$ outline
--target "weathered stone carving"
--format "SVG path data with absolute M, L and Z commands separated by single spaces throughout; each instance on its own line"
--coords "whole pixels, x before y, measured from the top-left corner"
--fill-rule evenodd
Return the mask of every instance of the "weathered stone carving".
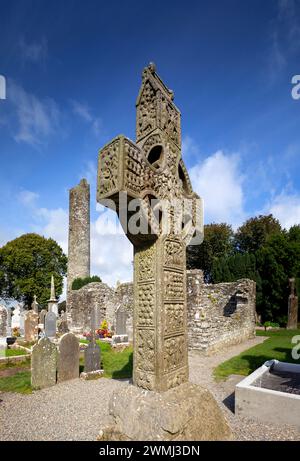
M 188 378 L 186 323 L 186 291 L 185 282 L 186 272 L 185 247 L 196 232 L 200 236 L 199 243 L 203 234 L 202 217 L 202 210 L 199 198 L 192 190 L 190 181 L 181 157 L 181 138 L 180 113 L 173 101 L 173 92 L 166 87 L 157 74 L 154 65 L 150 64 L 143 73 L 141 90 L 137 99 L 136 144 L 121 135 L 100 150 L 98 168 L 98 187 L 97 200 L 105 205 L 115 209 L 126 234 L 134 246 L 134 363 L 133 380 L 136 385 L 146 389 L 162 391 L 185 382 Z M 136 200 L 139 206 L 139 215 L 135 217 L 136 209 Z

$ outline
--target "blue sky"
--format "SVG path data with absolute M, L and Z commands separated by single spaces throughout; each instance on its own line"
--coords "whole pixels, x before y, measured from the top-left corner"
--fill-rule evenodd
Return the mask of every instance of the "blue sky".
M 249 216 L 272 212 L 286 228 L 300 221 L 300 101 L 291 97 L 293 75 L 300 74 L 300 0 L 268 0 L 136 1 L 54 1 L 38 0 L 0 1 L 0 74 L 7 79 L 7 99 L 0 101 L 0 245 L 25 232 L 33 231 L 55 238 L 67 251 L 68 190 L 84 176 L 92 183 L 92 272 L 101 275 L 104 281 L 111 284 L 119 280 L 131 280 L 132 250 L 124 235 L 111 235 L 113 215 L 96 209 L 95 195 L 96 162 L 98 149 L 120 132 L 135 139 L 135 100 L 140 86 L 142 69 L 152 60 L 156 63 L 158 73 L 175 93 L 175 101 L 182 113 L 183 157 L 188 167 L 195 190 L 205 199 L 205 222 L 227 222 L 237 228 Z

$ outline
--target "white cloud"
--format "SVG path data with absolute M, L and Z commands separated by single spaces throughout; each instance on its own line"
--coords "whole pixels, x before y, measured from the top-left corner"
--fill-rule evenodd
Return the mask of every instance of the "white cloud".
M 18 142 L 24 142 L 33 145 L 38 145 L 43 143 L 45 139 L 56 132 L 60 125 L 60 111 L 55 101 L 49 98 L 41 100 L 34 95 L 27 92 L 13 81 L 9 80 L 7 92 L 8 92 L 8 99 L 12 104 L 16 113 L 17 119 L 17 131 L 14 136 L 15 140 Z
M 296 224 L 300 224 L 300 195 L 294 194 L 290 194 L 283 192 L 274 198 L 268 209 L 268 212 L 273 214 L 274 217 L 278 219 L 283 227 L 287 229 L 291 227 Z
M 36 193 L 31 191 L 25 190 L 23 190 L 19 193 L 18 198 L 19 202 L 26 206 L 35 206 L 36 202 L 38 199 L 39 198 L 39 194 Z
M 63 251 L 67 254 L 68 248 L 68 215 L 67 211 L 61 208 L 53 209 L 39 208 L 35 210 L 36 216 L 41 219 L 43 223 L 40 227 L 40 233 L 46 237 L 50 237 L 54 239 L 62 247 Z
M 19 42 L 19 47 L 20 51 L 23 61 L 26 61 L 35 63 L 43 60 L 47 57 L 48 49 L 47 39 L 43 36 L 39 42 L 33 42 L 29 43 L 22 37 Z
M 93 116 L 92 111 L 89 106 L 83 103 L 76 100 L 71 100 L 72 109 L 74 114 L 78 116 L 91 126 L 91 129 L 95 136 L 99 136 L 101 134 L 102 130 L 102 122 L 101 118 Z
M 226 222 L 236 227 L 242 223 L 245 217 L 245 213 L 243 207 L 243 176 L 239 168 L 239 155 L 235 154 L 226 155 L 223 151 L 220 150 L 208 157 L 202 162 L 192 167 L 189 171 L 194 190 L 204 199 L 204 215 L 206 223 L 213 222 Z

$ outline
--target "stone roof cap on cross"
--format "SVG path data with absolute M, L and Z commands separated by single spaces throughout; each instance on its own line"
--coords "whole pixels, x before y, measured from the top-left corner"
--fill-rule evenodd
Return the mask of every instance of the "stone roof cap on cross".
M 169 208 L 171 214 L 178 211 L 178 201 L 189 201 L 188 209 L 184 211 L 182 218 L 186 225 L 184 238 L 187 244 L 195 233 L 199 234 L 202 242 L 203 234 L 202 203 L 197 194 L 193 192 L 192 186 L 185 166 L 181 156 L 181 128 L 180 113 L 173 101 L 174 93 L 166 87 L 156 72 L 153 62 L 143 71 L 141 88 L 136 103 L 137 112 L 136 129 L 136 143 L 121 134 L 99 151 L 97 201 L 115 209 L 120 217 L 124 205 L 119 198 L 126 193 L 125 207 L 133 199 L 141 200 L 145 215 L 151 223 L 150 227 L 153 234 L 157 236 L 160 231 L 158 221 L 153 218 L 153 211 L 149 202 L 157 200 L 177 201 L 177 205 Z M 120 218 L 123 228 L 130 240 L 134 243 L 139 237 L 133 237 L 126 227 L 128 216 L 125 222 Z M 111 205 L 105 200 L 111 199 Z

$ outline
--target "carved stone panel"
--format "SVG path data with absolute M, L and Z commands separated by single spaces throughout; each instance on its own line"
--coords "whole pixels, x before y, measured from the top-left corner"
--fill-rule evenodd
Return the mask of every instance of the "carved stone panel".
M 99 157 L 99 168 L 102 172 L 100 185 L 99 183 L 97 187 L 101 188 L 101 195 L 107 195 L 111 193 L 118 190 L 118 170 L 119 154 L 121 138 L 117 138 L 116 140 L 112 142 L 101 151 Z
M 138 289 L 137 310 L 137 324 L 140 326 L 150 326 L 154 325 L 154 316 L 155 296 L 154 283 L 150 284 L 143 284 L 138 286 L 137 291 Z
M 165 335 L 169 335 L 170 334 L 181 330 L 185 327 L 184 318 L 184 304 L 182 303 L 165 303 Z
M 155 370 L 155 334 L 154 330 L 144 329 L 137 330 L 136 345 L 136 366 L 138 370 L 148 371 L 153 373 Z
M 186 340 L 184 335 L 180 336 L 165 339 L 164 346 L 164 372 L 168 373 L 180 367 L 185 363 L 186 345 Z
M 165 270 L 164 273 L 164 292 L 165 300 L 179 300 L 184 299 L 184 289 L 183 274 L 181 273 Z

